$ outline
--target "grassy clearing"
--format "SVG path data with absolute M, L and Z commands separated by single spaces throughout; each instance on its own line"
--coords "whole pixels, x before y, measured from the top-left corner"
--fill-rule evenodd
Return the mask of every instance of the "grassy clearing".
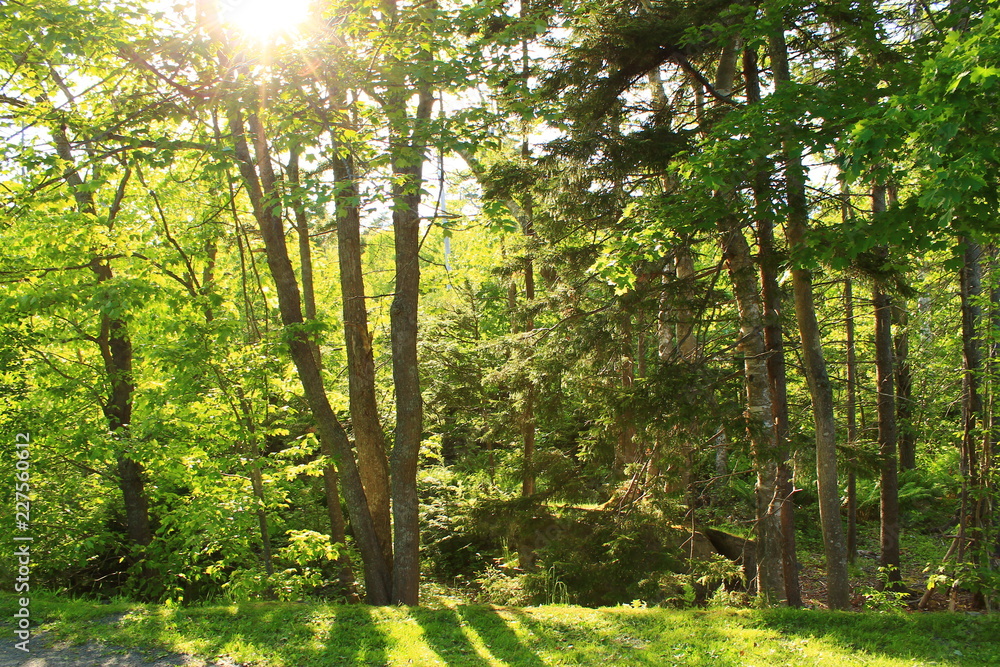
M 462 605 L 434 608 L 380 608 L 302 603 L 267 603 L 173 607 L 124 603 L 103 604 L 41 598 L 33 600 L 33 615 L 52 636 L 79 642 L 98 641 L 125 647 L 154 647 L 213 659 L 224 655 L 239 663 L 271 667 L 297 667 L 343 665 L 446 665 L 480 667 L 503 665 L 538 667 L 550 665 L 683 665 L 740 666 L 867 665 L 883 667 L 925 665 L 1000 665 L 1000 617 L 951 614 L 867 614 L 790 610 L 681 610 L 614 608 L 594 609 L 565 606 L 514 608 Z

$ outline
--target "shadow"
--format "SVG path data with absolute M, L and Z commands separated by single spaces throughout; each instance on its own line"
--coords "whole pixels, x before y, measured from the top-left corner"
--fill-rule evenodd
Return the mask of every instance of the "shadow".
M 917 613 L 895 613 L 807 611 L 784 609 L 769 609 L 760 611 L 758 627 L 775 631 L 787 640 L 814 640 L 821 641 L 849 653 L 864 653 L 875 656 L 945 665 L 1000 665 L 1000 614 L 973 616 L 965 614 L 941 612 Z
M 456 609 L 391 608 L 345 605 L 250 603 L 210 607 L 88 606 L 77 603 L 68 612 L 55 605 L 38 605 L 38 620 L 53 623 L 53 635 L 83 644 L 104 641 L 113 646 L 159 648 L 174 652 L 187 648 L 210 662 L 227 655 L 239 663 L 380 667 L 410 659 L 410 664 L 482 667 L 497 663 L 519 667 L 540 667 L 553 663 L 563 664 L 650 667 L 661 665 L 727 667 L 758 665 L 812 664 L 819 655 L 825 664 L 936 664 L 945 667 L 1000 666 L 1000 615 L 831 612 L 787 609 L 745 610 L 667 610 L 619 608 L 546 607 L 525 609 L 461 606 Z
M 389 664 L 390 642 L 373 616 L 371 608 L 364 605 L 310 605 L 258 603 L 243 603 L 229 606 L 160 608 L 151 610 L 137 609 L 107 627 L 90 625 L 93 635 L 74 638 L 86 641 L 97 639 L 133 645 L 153 645 L 176 651 L 178 638 L 193 648 L 197 656 L 210 662 L 238 650 L 242 654 L 266 659 L 289 665 L 320 664 L 326 666 L 362 666 L 381 667 Z
M 477 653 L 463 627 L 467 624 L 454 609 L 430 609 L 415 607 L 409 609 L 410 616 L 415 619 L 423 631 L 423 637 L 432 650 L 448 665 L 467 665 L 472 667 L 489 666 L 489 662 Z
M 512 608 L 507 611 L 543 645 L 558 647 L 560 655 L 570 664 L 648 667 L 670 664 L 685 665 L 689 663 L 676 661 L 678 654 L 673 646 L 669 653 L 675 660 L 666 662 L 667 654 L 662 648 L 669 642 L 662 641 L 670 633 L 659 633 L 658 642 L 649 641 L 649 637 L 658 634 L 655 619 L 645 619 L 620 614 L 614 609 L 580 609 L 580 613 L 592 616 L 582 624 L 586 629 L 581 628 L 574 618 L 551 617 L 542 619 L 522 608 Z M 716 661 L 712 667 L 725 667 L 728 663 Z
M 331 607 L 332 615 L 315 619 L 313 626 L 317 634 L 316 640 L 324 647 L 312 654 L 318 659 L 318 664 L 329 665 L 362 665 L 374 667 L 389 664 L 389 641 L 373 617 L 371 608 L 366 605 L 356 604 L 351 605 Z M 290 664 L 299 664 L 292 660 Z
M 493 656 L 504 663 L 521 667 L 544 667 L 545 663 L 536 653 L 524 645 L 505 619 L 493 608 L 485 607 L 461 606 L 458 610 L 458 616 L 478 633 Z

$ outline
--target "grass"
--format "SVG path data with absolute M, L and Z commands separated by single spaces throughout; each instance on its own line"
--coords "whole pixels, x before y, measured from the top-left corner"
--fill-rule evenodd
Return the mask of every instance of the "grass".
M 926 665 L 1000 665 L 1000 617 L 951 614 L 864 614 L 782 609 L 762 610 L 685 610 L 614 608 L 595 609 L 566 606 L 515 608 L 459 605 L 427 608 L 348 606 L 307 603 L 256 603 L 171 607 L 120 602 L 110 604 L 43 597 L 33 599 L 31 613 L 49 635 L 79 643 L 97 641 L 128 648 L 151 648 L 188 653 L 207 659 L 227 656 L 234 661 L 262 667 L 298 667 L 344 665 L 440 665 L 481 667 L 503 665 L 538 667 L 553 665 L 686 665 L 737 666 L 868 665 L 880 667 Z M 0 609 L 7 620 L 12 616 L 7 600 Z

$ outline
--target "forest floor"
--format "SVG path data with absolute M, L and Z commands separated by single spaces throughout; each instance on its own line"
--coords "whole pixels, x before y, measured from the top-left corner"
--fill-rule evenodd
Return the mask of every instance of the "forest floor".
M 859 546 L 854 563 L 848 567 L 852 589 L 851 603 L 854 611 L 884 611 L 890 608 L 915 611 L 917 603 L 926 590 L 929 573 L 934 571 L 941 562 L 953 538 L 947 530 L 921 531 L 916 529 L 904 531 L 901 537 L 901 580 L 910 592 L 897 601 L 878 593 L 883 575 L 880 571 L 877 521 L 859 525 Z M 800 540 L 798 552 L 801 594 L 804 604 L 810 609 L 825 609 L 827 595 L 825 561 L 818 535 L 811 539 Z M 928 612 L 948 611 L 949 607 L 948 591 L 937 590 L 930 598 L 926 608 Z M 974 613 L 982 611 L 976 607 L 973 594 L 964 590 L 959 592 L 955 611 Z
M 30 658 L 14 654 L 10 621 L 0 628 L 0 667 L 320 667 L 368 665 L 440 665 L 476 667 L 573 665 L 692 666 L 719 667 L 833 665 L 884 667 L 1000 667 L 1000 615 L 933 613 L 860 613 L 781 609 L 653 609 L 623 607 L 595 609 L 569 606 L 509 607 L 462 605 L 414 608 L 281 602 L 201 605 L 186 607 L 114 602 L 110 604 L 42 597 L 32 603 L 34 617 L 40 621 L 40 632 L 32 638 Z

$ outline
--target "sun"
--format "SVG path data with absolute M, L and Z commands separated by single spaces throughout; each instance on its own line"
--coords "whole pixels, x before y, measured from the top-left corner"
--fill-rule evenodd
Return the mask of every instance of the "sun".
M 309 20 L 311 6 L 315 0 L 232 0 L 224 4 L 225 8 L 223 12 L 224 21 L 246 37 L 256 41 L 269 42 L 292 36 Z

